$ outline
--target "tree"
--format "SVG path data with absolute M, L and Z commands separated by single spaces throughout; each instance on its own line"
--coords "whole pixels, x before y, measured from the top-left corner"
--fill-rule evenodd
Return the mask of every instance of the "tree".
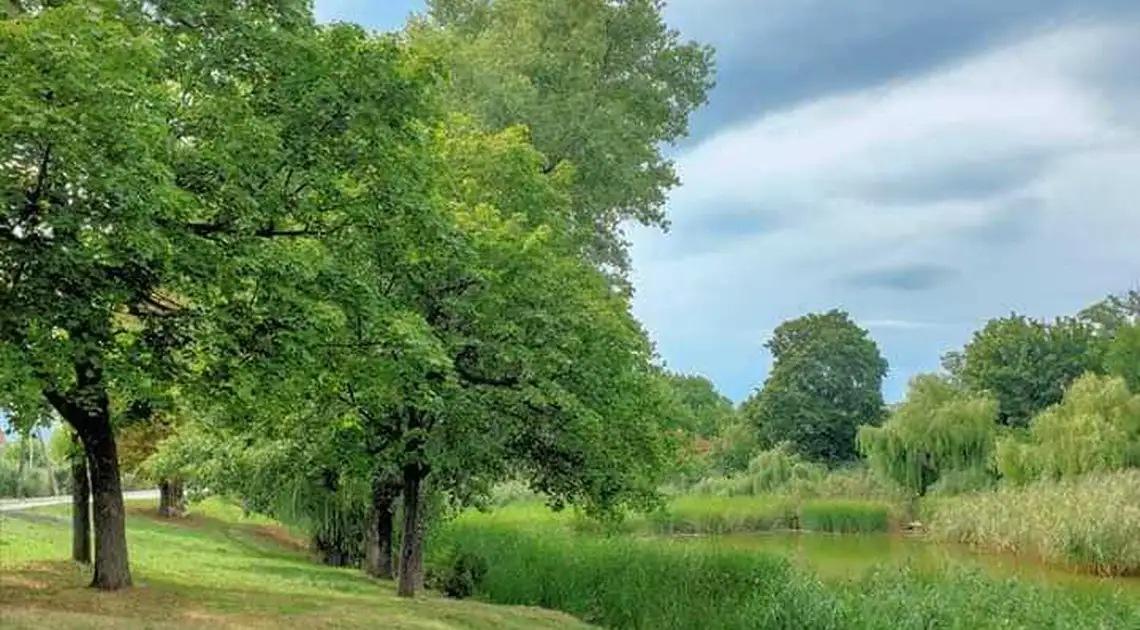
M 877 346 L 865 330 L 856 325 L 845 311 L 833 310 L 827 312 L 811 314 L 781 323 L 765 346 L 772 353 L 773 365 L 761 390 L 753 395 L 755 401 L 744 406 L 764 445 L 788 441 L 796 452 L 811 460 L 834 463 L 852 460 L 856 455 L 855 436 L 859 425 L 878 425 L 883 420 L 884 410 L 881 386 L 888 367 Z
M 1113 339 L 1109 342 L 1105 356 L 1105 367 L 1108 374 L 1121 377 L 1129 389 L 1136 393 L 1140 393 L 1140 323 L 1132 323 L 1121 326 L 1115 330 Z
M 662 156 L 661 147 L 687 135 L 689 115 L 706 101 L 714 80 L 711 48 L 681 39 L 678 32 L 665 26 L 661 0 L 575 0 L 563 3 L 543 0 L 432 0 L 426 17 L 407 27 L 414 45 L 441 59 L 451 76 L 449 98 L 451 110 L 473 115 L 493 132 L 525 124 L 534 147 L 544 156 L 537 168 L 550 175 L 568 166 L 574 169 L 570 224 L 587 258 L 623 278 L 629 267 L 627 245 L 621 232 L 623 222 L 631 220 L 647 225 L 667 227 L 663 209 L 667 192 L 679 183 L 672 161 Z
M 1130 392 L 1121 378 L 1086 373 L 1072 383 L 1061 402 L 1043 411 L 1033 419 L 1025 435 L 1011 435 L 998 442 L 995 460 L 1003 476 L 1011 482 L 1022 483 L 1038 479 L 1057 479 L 1140 466 L 1140 396 Z
M 1102 370 L 1101 347 L 1091 327 L 1077 319 L 1063 318 L 1047 323 L 1016 314 L 991 320 L 977 332 L 963 350 L 964 359 L 960 372 L 963 383 L 972 391 L 991 394 L 999 403 L 998 419 L 1002 425 L 1025 427 L 1035 414 L 1061 401 L 1066 387 L 1083 373 Z
M 1140 322 L 1140 290 L 1134 289 L 1122 294 L 1109 296 L 1103 300 L 1087 307 L 1078 313 L 1077 318 L 1093 327 L 1095 331 L 1105 337 L 1110 338 L 1114 336 L 1119 328 L 1123 326 Z
M 881 474 L 920 496 L 939 480 L 950 474 L 988 469 L 997 431 L 997 402 L 989 398 L 966 392 L 941 375 L 926 375 L 915 376 L 910 382 L 906 398 L 882 426 L 862 426 L 858 434 L 858 445 L 871 467 Z
M 710 380 L 702 376 L 666 372 L 665 376 L 679 400 L 680 405 L 678 417 L 670 420 L 669 425 L 684 431 L 687 435 L 709 440 L 720 434 L 723 428 L 733 421 L 735 409 L 731 400 L 721 394 Z
M 294 313 L 287 307 L 309 291 L 310 268 L 323 260 L 329 235 L 366 227 L 406 181 L 382 186 L 384 171 L 425 139 L 416 118 L 423 104 L 425 68 L 409 67 L 395 42 L 372 39 L 359 28 L 339 25 L 318 29 L 303 2 L 212 3 L 208 2 L 101 3 L 77 2 L 16 17 L 0 30 L 0 67 L 7 79 L 0 91 L 0 191 L 7 203 L 0 229 L 0 357 L 4 406 L 28 412 L 47 401 L 78 432 L 87 453 L 94 503 L 95 559 L 93 586 L 113 590 L 131 584 L 113 413 L 196 372 L 223 379 L 221 354 L 234 336 L 273 336 L 273 323 Z M 264 318 L 262 304 L 283 309 Z

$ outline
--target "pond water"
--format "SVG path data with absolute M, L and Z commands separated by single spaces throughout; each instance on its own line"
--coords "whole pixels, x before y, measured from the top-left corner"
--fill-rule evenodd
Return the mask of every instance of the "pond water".
M 922 570 L 936 571 L 955 566 L 983 569 L 995 577 L 1027 579 L 1083 590 L 1117 591 L 1140 599 L 1140 578 L 1106 578 L 1077 573 L 1062 567 L 1051 566 L 1003 554 L 981 553 L 966 547 L 937 543 L 918 536 L 879 534 L 858 535 L 786 532 L 676 537 L 687 543 L 777 553 L 788 558 L 795 564 L 812 570 L 825 579 L 840 579 L 858 576 L 875 566 L 908 563 Z

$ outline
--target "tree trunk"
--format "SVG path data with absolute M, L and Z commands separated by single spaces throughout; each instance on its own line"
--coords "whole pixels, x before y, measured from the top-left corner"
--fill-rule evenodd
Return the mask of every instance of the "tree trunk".
M 72 531 L 73 535 L 72 556 L 74 561 L 85 564 L 90 564 L 92 559 L 91 546 L 91 527 L 90 484 L 85 453 L 80 452 L 82 447 L 76 434 L 73 439 L 76 445 L 77 452 L 72 456 L 71 467 L 72 502 Z
M 125 526 L 125 510 L 116 445 L 109 419 L 105 416 L 81 433 L 87 453 L 94 507 L 95 569 L 91 586 L 104 590 L 116 590 L 131 586 Z
M 159 510 L 159 514 L 164 517 L 171 518 L 182 517 L 185 513 L 184 485 L 182 479 L 163 479 L 159 485 L 160 495 Z
M 64 419 L 75 429 L 85 449 L 94 508 L 92 516 L 95 547 L 93 587 L 104 590 L 116 590 L 131 586 L 126 536 L 125 517 L 117 449 L 110 419 L 110 406 L 107 390 L 97 363 L 81 359 L 74 364 L 76 380 L 74 388 L 64 391 L 49 388 L 44 390 L 44 396 Z
M 399 569 L 398 595 L 402 597 L 412 597 L 423 588 L 424 576 L 422 559 L 423 543 L 423 505 L 422 486 L 424 471 L 422 465 L 410 464 L 403 468 L 403 497 L 404 517 L 402 533 L 402 542 Z
M 394 503 L 400 492 L 400 485 L 389 480 L 378 480 L 373 480 L 372 499 L 372 507 L 366 541 L 365 571 L 371 576 L 382 579 L 393 579 L 395 574 L 393 568 Z

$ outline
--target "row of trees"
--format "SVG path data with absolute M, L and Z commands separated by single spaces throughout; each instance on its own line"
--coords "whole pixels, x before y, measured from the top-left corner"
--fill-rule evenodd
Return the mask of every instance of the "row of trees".
M 764 384 L 736 409 L 706 379 L 674 376 L 688 396 L 683 405 L 689 409 L 678 426 L 696 439 L 689 465 L 678 475 L 684 480 L 743 471 L 756 453 L 779 446 L 807 460 L 835 466 L 866 458 L 883 475 L 920 494 L 934 487 L 947 491 L 991 482 L 998 476 L 1021 480 L 1098 466 L 1092 461 L 1133 462 L 1130 395 L 1140 392 L 1140 290 L 1111 296 L 1071 316 L 1044 321 L 1016 314 L 988 321 L 961 349 L 944 355 L 942 372 L 913 377 L 905 400 L 890 409 L 884 404 L 881 389 L 888 365 L 868 333 L 841 310 L 809 314 L 780 324 L 766 345 L 774 361 Z M 1068 433 L 1068 440 L 1086 440 L 1086 447 L 1058 451 L 1057 442 Z M 1108 451 L 1091 443 L 1112 445 Z
M 873 467 L 920 495 L 935 489 L 950 492 L 987 485 L 999 477 L 1011 483 L 1058 478 L 1140 465 L 1140 301 L 1140 290 L 1110 297 L 1072 316 L 1044 322 L 1015 314 L 990 321 L 960 351 L 946 354 L 943 373 L 918 376 L 911 382 L 907 397 L 883 427 L 864 427 L 859 442 Z
M 302 0 L 63 0 L 12 3 L 0 31 L 0 178 L 0 404 L 23 429 L 54 411 L 75 431 L 85 457 L 94 509 L 94 587 L 114 590 L 131 584 L 121 488 L 122 455 L 130 455 L 175 494 L 184 481 L 241 497 L 251 509 L 306 518 L 319 545 L 347 562 L 363 540 L 371 573 L 387 576 L 398 565 L 401 595 L 421 587 L 425 521 L 444 506 L 472 502 L 498 479 L 521 478 L 557 503 L 574 503 L 600 514 L 653 501 L 662 475 L 675 461 L 676 443 L 660 422 L 675 415 L 677 399 L 629 305 L 626 221 L 663 226 L 662 201 L 678 179 L 659 147 L 680 138 L 711 85 L 711 51 L 665 28 L 659 1 L 438 0 L 399 34 L 373 34 L 351 24 L 318 25 Z M 402 513 L 399 561 L 392 560 L 396 504 Z M 136 446 L 120 449 L 127 433 Z

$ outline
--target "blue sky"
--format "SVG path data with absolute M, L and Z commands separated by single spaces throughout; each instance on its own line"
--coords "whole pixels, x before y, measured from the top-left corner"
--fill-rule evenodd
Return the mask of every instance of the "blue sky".
M 778 322 L 810 311 L 842 306 L 871 331 L 892 366 L 885 394 L 897 400 L 911 374 L 936 369 L 941 352 L 960 346 L 986 319 L 1016 311 L 1037 316 L 1059 315 L 1140 283 L 1140 46 L 1140 1 L 1123 0 L 671 0 L 666 17 L 685 35 L 717 46 L 719 83 L 710 103 L 693 121 L 693 137 L 674 150 L 684 185 L 671 195 L 668 211 L 674 227 L 669 234 L 633 229 L 637 315 L 646 324 L 671 368 L 707 375 L 729 396 L 739 401 L 762 381 L 770 361 L 761 346 Z M 423 3 L 410 1 L 317 0 L 321 18 L 350 20 L 378 28 L 395 28 Z

